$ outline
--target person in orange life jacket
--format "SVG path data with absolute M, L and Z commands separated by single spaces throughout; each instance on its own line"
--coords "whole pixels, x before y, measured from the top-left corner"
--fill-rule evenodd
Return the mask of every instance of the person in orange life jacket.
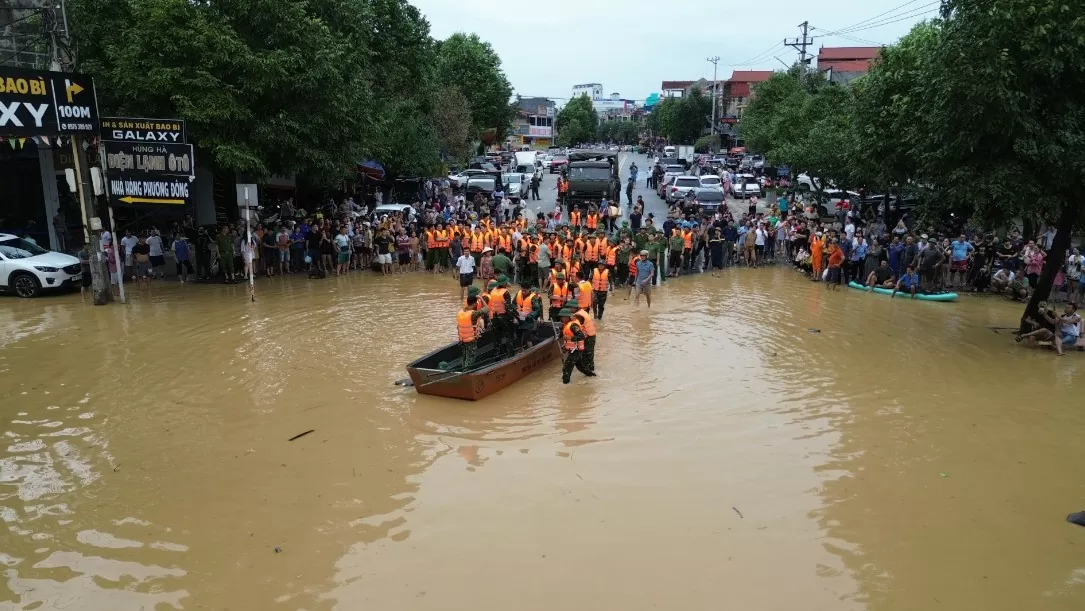
M 595 376 L 595 367 L 594 358 L 596 339 L 596 328 L 590 312 L 582 309 L 574 312 L 572 319 L 579 323 L 585 336 L 583 353 L 581 356 L 580 362 L 591 375 Z
M 556 313 L 562 324 L 561 348 L 565 353 L 563 360 L 562 379 L 563 384 L 568 384 L 571 380 L 572 371 L 574 367 L 586 376 L 594 378 L 595 374 L 586 368 L 582 361 L 586 336 L 581 325 L 574 317 L 575 310 L 569 308 L 562 308 Z
M 457 331 L 463 354 L 460 369 L 467 370 L 473 365 L 477 355 L 478 347 L 478 338 L 481 332 L 477 323 L 486 316 L 486 309 L 477 310 L 478 297 L 472 295 L 468 297 L 462 309 L 457 315 Z
M 518 322 L 517 327 L 518 340 L 517 345 L 521 347 L 526 347 L 534 333 L 537 326 L 537 321 L 541 319 L 543 315 L 542 299 L 537 291 L 533 289 L 531 281 L 526 278 L 521 281 L 521 288 L 514 297 L 514 302 L 516 309 Z
M 566 277 L 564 272 L 559 272 L 556 277 L 556 280 L 549 286 L 550 310 L 549 316 L 551 321 L 557 321 L 561 310 L 566 306 L 572 296 L 571 288 L 566 281 Z
M 582 226 L 583 217 L 578 205 L 574 205 L 573 209 L 569 215 L 569 224 L 573 227 L 578 228 Z
M 574 290 L 577 309 L 585 311 L 591 316 L 593 297 L 593 289 L 588 277 L 588 271 L 570 274 L 570 277 L 579 279 Z
M 463 246 L 469 247 L 471 255 L 474 259 L 476 269 L 479 269 L 481 262 L 481 255 L 486 243 L 486 237 L 484 229 L 480 222 L 468 236 L 467 243 Z
M 600 261 L 596 269 L 592 270 L 590 280 L 593 292 L 593 306 L 595 318 L 601 320 L 603 316 L 605 305 L 608 295 L 613 289 L 610 273 L 604 261 Z
M 597 211 L 594 207 L 589 207 L 589 210 L 585 218 L 585 224 L 588 230 L 593 232 L 598 230 L 599 220 L 599 215 Z
M 497 355 L 510 354 L 514 351 L 514 341 L 516 333 L 516 326 L 513 322 L 516 318 L 516 309 L 513 302 L 512 293 L 508 288 L 509 278 L 502 274 L 496 281 L 496 287 L 489 292 L 489 309 L 494 330 L 497 340 Z

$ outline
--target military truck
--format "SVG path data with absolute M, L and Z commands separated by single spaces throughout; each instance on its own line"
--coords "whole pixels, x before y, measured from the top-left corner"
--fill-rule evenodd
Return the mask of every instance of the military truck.
M 603 198 L 617 200 L 621 193 L 621 184 L 619 176 L 618 153 L 613 151 L 575 151 L 569 154 L 569 161 L 567 172 L 569 187 L 564 206 L 571 211 L 574 205 L 580 205 L 581 209 L 585 209 L 588 202 L 598 205 Z

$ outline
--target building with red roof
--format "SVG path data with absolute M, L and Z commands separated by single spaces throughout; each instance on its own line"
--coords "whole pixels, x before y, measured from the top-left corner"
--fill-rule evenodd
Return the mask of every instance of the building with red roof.
M 880 55 L 881 47 L 822 47 L 819 51 L 817 58 L 817 69 L 826 74 L 827 78 L 833 82 L 846 83 L 868 72 L 873 63 Z

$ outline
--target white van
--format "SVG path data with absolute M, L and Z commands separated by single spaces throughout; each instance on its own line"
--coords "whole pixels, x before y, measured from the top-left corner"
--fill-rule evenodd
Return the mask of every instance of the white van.
M 675 156 L 677 149 L 675 146 L 664 146 L 664 157 L 670 158 Z

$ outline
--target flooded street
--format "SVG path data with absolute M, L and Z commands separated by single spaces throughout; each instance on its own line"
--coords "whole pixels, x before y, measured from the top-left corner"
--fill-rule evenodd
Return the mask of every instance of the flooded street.
M 638 310 L 615 293 L 599 326 L 598 377 L 561 386 L 557 363 L 478 403 L 428 397 L 395 385 L 408 362 L 455 338 L 456 283 L 424 273 L 385 279 L 368 274 L 314 281 L 296 277 L 261 282 L 253 304 L 242 286 L 155 285 L 124 306 L 93 308 L 74 295 L 32 300 L 0 299 L 0 518 L 2 522 L 0 609 L 159 610 L 174 609 L 394 610 L 719 609 L 1056 611 L 1085 608 L 1085 529 L 1065 523 L 1065 514 L 1085 508 L 1085 491 L 1076 468 L 1085 461 L 1085 357 L 1025 349 L 989 327 L 1014 326 L 1020 309 L 1001 300 L 965 297 L 950 304 L 895 300 L 848 290 L 833 294 L 786 268 L 727 271 L 669 282 Z

